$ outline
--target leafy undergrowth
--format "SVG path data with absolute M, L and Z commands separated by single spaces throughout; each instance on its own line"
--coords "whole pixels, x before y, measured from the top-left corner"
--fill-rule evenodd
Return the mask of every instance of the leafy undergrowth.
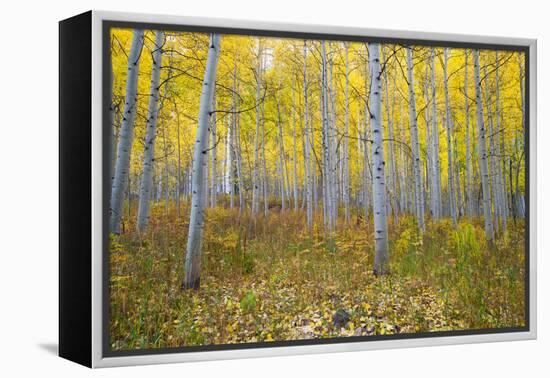
M 350 336 L 360 336 L 519 326 L 524 326 L 524 260 L 523 223 L 511 224 L 492 247 L 486 246 L 481 222 L 461 222 L 455 231 L 448 219 L 428 224 L 423 236 L 418 235 L 413 218 L 404 216 L 397 225 L 390 224 L 391 275 L 376 278 L 372 273 L 373 253 L 372 226 L 353 216 L 350 225 L 341 224 L 328 243 L 320 227 L 314 226 L 311 234 L 304 227 L 305 221 L 303 212 L 271 212 L 268 218 L 255 220 L 223 207 L 208 210 L 203 246 L 203 261 L 200 291 L 181 291 L 187 231 L 186 209 L 179 218 L 173 208 L 166 216 L 163 205 L 156 205 L 148 232 L 140 236 L 133 232 L 111 237 L 110 247 L 111 283 L 110 333 L 111 345 L 114 350 L 273 341 Z M 126 229 L 135 229 L 133 224 L 127 224 Z M 322 218 L 315 223 L 322 225 Z

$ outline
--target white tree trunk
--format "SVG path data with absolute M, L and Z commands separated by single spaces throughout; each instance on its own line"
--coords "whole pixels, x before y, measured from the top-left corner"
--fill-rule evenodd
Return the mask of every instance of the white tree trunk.
M 227 149 L 226 156 L 227 164 L 226 162 L 227 172 L 227 191 L 229 195 L 230 205 L 230 209 L 234 209 L 234 191 L 235 187 L 234 176 L 235 165 L 234 150 L 234 138 L 235 114 L 232 114 L 229 123 L 228 121 L 227 140 Z M 235 99 L 234 101 L 235 94 L 233 94 L 233 98 L 232 111 L 235 112 Z
M 363 178 L 362 183 L 363 189 L 362 198 L 363 210 L 366 224 L 369 220 L 369 212 L 371 204 L 372 179 L 373 175 L 371 163 L 372 159 L 372 143 L 370 142 L 372 131 L 370 130 L 371 126 L 371 118 L 368 104 L 365 103 L 364 115 L 365 113 L 363 136 L 362 134 L 363 160 Z M 372 77 L 369 66 L 365 70 L 365 92 L 371 91 Z
M 473 50 L 474 64 L 474 77 L 475 85 L 476 107 L 476 117 L 478 133 L 478 149 L 479 163 L 481 175 L 483 198 L 483 208 L 485 228 L 486 238 L 490 243 L 493 241 L 493 228 L 491 206 L 491 199 L 489 181 L 489 177 L 487 157 L 486 146 L 486 134 L 484 122 L 482 97 L 479 61 L 479 50 Z
M 220 34 L 211 34 L 204 77 L 200 100 L 200 106 L 198 120 L 198 125 L 194 153 L 192 184 L 192 190 L 191 209 L 186 257 L 185 260 L 185 276 L 182 287 L 185 289 L 198 289 L 200 285 L 201 252 L 204 224 L 204 210 L 206 191 L 204 176 L 206 172 L 204 166 L 208 164 L 206 151 L 209 134 L 210 119 L 212 108 L 212 101 L 215 90 L 216 73 L 220 49 Z
M 237 113 L 235 121 L 234 138 L 236 169 L 238 187 L 239 199 L 239 216 L 245 211 L 246 202 L 245 204 L 244 189 L 243 181 L 244 183 L 242 168 L 242 158 L 240 126 L 240 118 Z
M 453 142 L 454 154 L 455 154 L 454 161 L 454 168 L 455 172 L 454 176 L 456 184 L 455 184 L 457 200 L 456 214 L 458 218 L 464 213 L 463 202 L 462 187 L 461 182 L 460 171 L 460 167 L 458 155 L 457 138 L 454 138 Z
M 330 56 L 327 67 L 327 76 L 328 95 L 330 99 L 329 105 L 330 112 L 329 112 L 328 135 L 329 159 L 329 175 L 330 199 L 331 203 L 329 216 L 330 216 L 331 229 L 333 230 L 336 224 L 338 215 L 338 209 L 339 187 L 337 171 L 337 159 L 338 153 L 336 140 L 337 136 L 336 123 L 336 94 L 333 77 L 334 57 L 334 52 L 332 48 L 332 42 L 329 42 Z
M 401 165 L 401 168 L 399 176 L 400 196 L 400 210 L 404 212 L 408 212 L 409 210 L 407 199 L 407 194 L 408 188 L 406 184 L 406 169 L 407 163 L 403 145 L 400 145 L 398 150 L 399 156 L 399 161 Z M 400 139 L 405 143 L 405 134 L 403 124 L 403 102 L 401 97 L 399 97 L 399 127 L 398 127 Z
M 496 98 L 495 121 L 495 150 L 496 154 L 495 158 L 497 162 L 497 167 L 499 199 L 500 204 L 499 204 L 502 220 L 503 231 L 507 229 L 508 207 L 506 192 L 506 185 L 503 164 L 504 159 L 502 159 L 501 152 L 500 141 L 504 141 L 504 136 L 501 116 L 502 116 L 500 96 L 499 58 L 497 50 L 495 53 L 495 62 L 496 66 L 495 71 L 495 94 Z
M 415 192 L 415 201 L 416 215 L 419 229 L 423 231 L 425 227 L 424 220 L 424 200 L 421 168 L 419 140 L 418 135 L 417 116 L 415 95 L 414 88 L 414 77 L 413 64 L 412 47 L 407 47 L 407 67 L 408 77 L 409 99 L 409 118 L 411 138 L 413 161 L 413 168 Z
M 154 151 L 156 136 L 157 119 L 159 109 L 158 105 L 160 94 L 160 90 L 159 86 L 160 80 L 160 71 L 162 64 L 162 46 L 164 39 L 164 33 L 158 30 L 155 35 L 155 49 L 152 55 L 153 60 L 152 67 L 149 104 L 148 107 L 148 114 L 146 122 L 146 133 L 143 160 L 143 170 L 141 180 L 139 199 L 139 204 L 137 222 L 137 227 L 139 232 L 144 232 L 149 222 L 150 202 L 151 198 Z
M 307 41 L 304 40 L 303 53 L 304 62 L 303 71 L 303 76 L 304 116 L 305 144 L 305 178 L 306 200 L 306 214 L 308 228 L 311 231 L 313 215 L 313 206 L 312 179 L 310 158 L 311 152 L 311 139 L 309 127 L 308 110 L 308 84 L 307 61 Z
M 129 175 L 129 171 L 134 125 L 137 103 L 137 89 L 139 68 L 141 53 L 143 46 L 144 34 L 143 30 L 134 30 L 130 53 L 128 57 L 128 66 L 126 82 L 126 92 L 123 118 L 119 135 L 117 151 L 117 156 L 112 185 L 110 204 L 110 231 L 116 234 L 120 234 L 120 226 L 125 188 Z
M 499 190 L 498 175 L 497 171 L 498 169 L 496 157 L 495 142 L 495 130 L 493 118 L 493 104 L 489 84 L 489 77 L 486 66 L 484 66 L 485 94 L 485 98 L 487 113 L 487 119 L 489 138 L 489 158 L 490 174 L 489 172 L 493 209 L 494 213 L 493 226 L 494 231 L 497 235 L 499 232 L 501 217 L 501 212 L 499 198 Z
M 345 214 L 345 218 L 346 224 L 350 219 L 350 189 L 349 176 L 350 172 L 349 165 L 349 104 L 349 75 L 350 71 L 349 66 L 349 47 L 348 43 L 345 43 L 345 112 L 345 129 L 344 133 L 343 156 L 343 198 Z
M 433 164 L 431 159 L 433 158 L 431 149 L 432 143 L 432 139 L 430 127 L 431 126 L 430 115 L 430 91 L 428 87 L 429 85 L 429 66 L 425 65 L 425 76 L 422 88 L 423 88 L 423 93 L 426 105 L 424 108 L 425 128 L 425 146 L 426 151 L 425 156 L 426 156 L 425 173 L 425 194 L 426 192 L 425 202 L 428 207 L 429 213 L 433 220 L 434 211 L 433 206 L 434 203 L 433 198 L 433 193 L 434 179 L 431 173 Z
M 294 210 L 298 212 L 298 203 L 299 199 L 298 188 L 297 157 L 298 157 L 297 148 L 297 142 L 298 144 L 297 137 L 298 137 L 297 132 L 297 119 L 296 115 L 297 109 L 296 92 L 294 87 L 293 90 L 293 107 L 292 111 L 293 131 L 293 192 Z
M 176 113 L 177 120 L 176 118 L 177 126 L 177 144 L 178 154 L 177 173 L 177 194 L 176 201 L 178 220 L 181 214 L 181 204 L 180 206 L 181 196 L 182 183 L 181 176 L 181 151 L 180 124 L 179 113 L 176 105 L 175 107 Z
M 264 216 L 266 217 L 268 216 L 269 200 L 269 186 L 267 169 L 266 150 L 266 142 L 265 123 L 263 122 L 264 118 L 264 109 L 262 103 L 261 107 L 262 115 L 261 120 L 262 118 L 262 137 L 261 142 L 262 150 L 262 154 L 261 158 L 263 171 L 262 184 L 263 199 L 264 209 Z
M 215 208 L 217 205 L 217 200 L 218 184 L 217 186 L 218 175 L 217 170 L 218 162 L 217 141 L 218 143 L 217 128 L 217 119 L 215 111 L 211 117 L 211 146 L 210 150 L 211 158 L 211 184 L 210 207 Z M 214 92 L 212 104 L 213 111 L 216 109 L 216 97 Z
M 388 177 L 389 184 L 387 189 L 388 193 L 388 199 L 390 202 L 394 217 L 394 225 L 397 225 L 398 221 L 398 210 L 396 192 L 396 180 L 395 169 L 394 146 L 393 121 L 392 117 L 393 115 L 393 103 L 395 100 L 395 94 L 396 90 L 394 87 L 392 103 L 390 106 L 389 95 L 390 91 L 387 72 L 388 72 L 389 67 L 387 63 L 387 59 L 385 52 L 383 51 L 384 62 L 385 66 L 384 72 L 385 98 L 386 115 L 388 130 L 388 145 L 389 173 Z
M 382 116 L 382 88 L 380 58 L 380 45 L 376 43 L 368 43 L 369 59 L 369 64 L 371 81 L 370 94 L 370 112 L 372 136 L 372 161 L 373 183 L 372 187 L 373 193 L 374 234 L 375 244 L 374 275 L 387 274 L 387 267 L 389 260 L 387 223 L 386 214 L 386 200 L 385 167 L 383 141 Z
M 286 198 L 289 196 L 285 196 L 286 192 L 285 188 L 285 184 L 286 168 L 285 170 L 286 162 L 286 156 L 284 148 L 284 137 L 282 123 L 281 114 L 281 110 L 279 98 L 277 96 L 277 124 L 279 135 L 280 162 L 279 171 L 281 195 L 281 209 L 283 212 L 286 208 Z
M 469 94 L 468 75 L 468 50 L 464 50 L 465 60 L 464 88 L 465 98 L 465 132 L 466 154 L 466 188 L 467 214 L 470 218 L 474 215 L 473 186 L 473 182 L 471 154 L 470 132 L 469 107 L 469 99 L 468 92 Z
M 237 59 L 236 55 L 234 59 L 233 76 L 233 82 L 232 109 L 233 113 L 231 116 L 231 120 L 229 124 L 228 135 L 229 142 L 228 143 L 228 179 L 230 202 L 230 208 L 234 209 L 234 199 L 235 189 L 237 185 L 236 177 L 237 165 L 237 147 L 236 143 L 238 115 L 237 112 Z
M 253 166 L 252 189 L 252 215 L 257 215 L 259 208 L 259 193 L 260 189 L 259 176 L 259 138 L 261 119 L 261 109 L 259 105 L 261 92 L 262 60 L 262 47 L 261 40 L 258 38 L 258 52 L 256 70 L 256 121 L 254 141 L 254 159 Z
M 324 218 L 326 231 L 330 235 L 333 230 L 333 198 L 332 191 L 335 189 L 332 184 L 332 162 L 331 155 L 332 151 L 331 146 L 331 131 L 328 105 L 329 107 L 328 94 L 328 81 L 327 62 L 325 41 L 321 41 L 322 59 L 322 94 L 321 98 L 323 133 L 323 181 L 324 201 L 323 199 L 324 213 Z
M 444 90 L 445 94 L 446 122 L 447 148 L 448 179 L 449 206 L 451 217 L 455 228 L 457 224 L 457 209 L 455 189 L 454 176 L 453 151 L 452 137 L 453 125 L 452 112 L 451 112 L 449 96 L 447 67 L 448 65 L 448 48 L 444 48 L 444 63 L 443 67 L 444 75 Z
M 166 140 L 167 140 L 166 135 L 166 125 L 164 125 L 163 129 L 162 127 L 163 141 L 164 163 L 165 191 L 164 189 L 165 203 L 165 215 L 168 215 L 169 207 L 169 190 L 170 192 L 169 167 L 168 152 Z M 160 107 L 162 108 L 162 103 Z
M 432 129 L 431 127 L 433 141 L 432 146 L 432 173 L 434 180 L 432 187 L 433 191 L 432 195 L 433 199 L 434 218 L 437 219 L 441 218 L 442 214 L 441 203 L 441 184 L 440 169 L 439 146 L 439 130 L 437 112 L 437 101 L 435 67 L 435 51 L 432 47 L 431 52 L 431 57 L 430 61 L 431 67 L 432 103 Z

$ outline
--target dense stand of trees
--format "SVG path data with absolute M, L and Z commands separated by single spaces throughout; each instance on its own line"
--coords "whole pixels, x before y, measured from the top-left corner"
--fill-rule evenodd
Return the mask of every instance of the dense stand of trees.
M 373 223 L 375 246 L 374 273 L 386 274 L 390 255 L 388 224 L 396 224 L 402 216 L 413 216 L 420 234 L 428 223 L 449 218 L 455 227 L 463 217 L 484 219 L 486 239 L 491 242 L 506 230 L 509 218 L 516 219 L 525 215 L 524 148 L 525 107 L 524 92 L 524 56 L 514 51 L 483 51 L 467 49 L 231 36 L 212 34 L 114 30 L 112 34 L 113 83 L 112 114 L 114 147 L 110 223 L 111 232 L 117 234 L 135 226 L 140 233 L 147 232 L 152 202 L 164 202 L 165 212 L 173 201 L 180 216 L 189 222 L 183 287 L 197 289 L 200 284 L 201 246 L 206 207 L 224 206 L 235 210 L 239 216 L 269 217 L 271 212 L 301 212 L 310 233 L 315 225 L 322 227 L 330 244 L 337 229 L 352 221 Z M 182 203 L 190 203 L 190 213 L 181 212 Z M 139 211 L 131 212 L 134 201 Z

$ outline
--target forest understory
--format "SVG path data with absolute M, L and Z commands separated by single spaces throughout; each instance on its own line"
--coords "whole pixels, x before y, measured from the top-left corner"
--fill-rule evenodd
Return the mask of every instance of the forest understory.
M 461 218 L 455 228 L 450 217 L 433 222 L 427 217 L 425 233 L 420 233 L 414 216 L 401 215 L 397 224 L 388 218 L 389 274 L 380 277 L 373 274 L 374 245 L 373 222 L 352 210 L 349 223 L 339 218 L 333 235 L 326 235 L 321 214 L 315 216 L 312 231 L 308 230 L 305 211 L 283 211 L 274 204 L 267 216 L 251 216 L 226 206 L 227 198 L 219 197 L 219 206 L 206 209 L 200 288 L 196 290 L 182 290 L 189 217 L 189 203 L 182 203 L 179 215 L 174 203 L 167 209 L 162 202 L 152 204 L 149 228 L 143 234 L 123 230 L 135 230 L 136 208 L 132 208 L 120 235 L 112 235 L 110 242 L 110 347 L 115 350 L 279 341 L 305 339 L 516 327 L 524 326 L 525 313 L 524 260 L 524 220 L 510 221 L 506 230 L 496 237 L 491 246 L 486 240 L 482 218 Z

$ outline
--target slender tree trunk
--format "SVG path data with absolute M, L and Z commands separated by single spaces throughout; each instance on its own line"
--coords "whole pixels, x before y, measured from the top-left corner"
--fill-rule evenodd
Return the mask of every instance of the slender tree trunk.
M 212 101 L 215 90 L 216 73 L 220 49 L 220 34 L 211 34 L 203 83 L 200 100 L 200 104 L 197 133 L 194 152 L 192 186 L 192 198 L 188 240 L 185 262 L 185 277 L 182 286 L 185 289 L 198 289 L 200 285 L 201 252 L 203 231 L 204 227 L 204 210 L 206 191 L 204 176 L 206 171 L 203 166 L 208 165 L 206 151 L 209 134 L 209 127 L 212 108 Z
M 382 122 L 382 101 L 381 94 L 382 90 L 380 58 L 380 45 L 376 43 L 368 43 L 370 75 L 371 79 L 370 97 L 371 125 L 373 137 L 372 152 L 373 189 L 374 217 L 374 230 L 375 248 L 374 275 L 382 275 L 387 273 L 387 267 L 389 259 L 386 211 L 386 199 L 385 170 Z
M 369 132 L 369 128 L 371 127 L 371 119 L 368 115 L 368 108 L 365 118 L 365 128 L 363 137 L 364 141 L 363 150 L 363 204 L 365 220 L 368 224 L 369 217 L 369 213 L 371 206 L 371 194 L 373 175 L 371 163 L 372 161 L 372 144 L 370 141 L 370 137 L 372 137 L 372 131 Z
M 160 201 L 162 193 L 163 187 L 163 178 L 162 174 L 158 174 L 159 178 L 159 180 L 157 186 L 157 190 L 156 195 L 155 197 L 157 202 Z
M 313 199 L 312 186 L 311 159 L 311 140 L 308 115 L 308 82 L 307 59 L 307 41 L 304 40 L 303 53 L 304 62 L 303 71 L 303 81 L 304 111 L 303 109 L 304 117 L 305 143 L 305 177 L 306 199 L 306 214 L 308 229 L 311 231 L 313 219 Z
M 236 149 L 236 133 L 238 116 L 237 111 L 237 56 L 235 56 L 233 70 L 233 83 L 232 108 L 233 112 L 229 126 L 228 134 L 229 142 L 228 161 L 229 159 L 228 170 L 229 196 L 230 196 L 230 208 L 234 209 L 234 196 L 237 183 L 235 179 L 237 169 L 236 158 L 237 154 Z
M 400 208 L 403 212 L 408 213 L 409 209 L 407 201 L 407 196 L 406 194 L 408 189 L 406 183 L 406 166 L 407 166 L 405 153 L 404 152 L 404 148 L 401 144 L 399 150 L 399 160 L 401 165 L 400 176 L 399 174 L 400 184 Z M 399 136 L 402 142 L 405 143 L 404 129 L 403 124 L 403 102 L 400 96 L 399 101 Z
M 159 110 L 158 105 L 160 94 L 160 90 L 159 86 L 160 80 L 160 71 L 162 64 L 162 46 L 164 39 L 164 33 L 158 30 L 155 35 L 155 49 L 152 55 L 153 59 L 152 68 L 148 114 L 146 122 L 146 132 L 143 163 L 143 169 L 140 188 L 137 227 L 139 232 L 145 231 L 149 221 L 150 203 L 151 197 L 154 151 L 156 135 L 157 119 Z
M 444 48 L 444 63 L 443 67 L 444 73 L 444 90 L 445 94 L 446 122 L 447 148 L 448 183 L 449 205 L 452 220 L 455 227 L 457 226 L 457 210 L 454 177 L 453 149 L 452 138 L 453 127 L 452 112 L 450 106 L 448 83 L 448 76 L 447 72 L 448 60 L 448 48 Z
M 285 165 L 286 167 L 285 160 L 284 139 L 282 123 L 281 115 L 280 102 L 278 97 L 277 99 L 277 124 L 279 135 L 280 162 L 280 171 L 281 203 L 281 209 L 283 212 L 286 208 L 285 185 L 285 171 L 286 173 Z
M 371 193 L 373 176 L 371 166 L 372 148 L 372 144 L 370 141 L 372 131 L 369 132 L 371 125 L 371 120 L 369 106 L 365 102 L 365 120 L 364 131 L 362 136 L 363 140 L 363 200 L 362 198 L 365 223 L 368 223 L 369 219 L 369 212 L 371 204 Z M 370 64 L 365 70 L 365 93 L 371 91 L 372 79 L 372 72 L 370 72 Z
M 520 142 L 524 142 L 523 141 L 523 136 L 526 135 L 526 103 L 525 98 L 526 94 L 525 73 L 525 63 L 521 60 L 523 55 L 519 54 L 520 63 L 519 67 L 520 71 L 520 79 L 521 99 L 522 121 L 522 133 L 520 133 Z M 519 181 L 519 176 L 521 168 L 521 158 L 517 161 L 516 178 L 516 196 L 519 200 L 520 196 Z M 520 209 L 519 216 L 524 218 L 524 209 Z M 524 147 L 522 143 L 521 145 Z
M 498 234 L 499 232 L 501 217 L 501 212 L 499 199 L 498 168 L 495 146 L 495 127 L 493 119 L 493 105 L 489 83 L 489 77 L 486 66 L 484 67 L 485 93 L 485 99 L 487 111 L 487 118 L 489 138 L 489 147 L 490 181 L 493 209 L 494 213 L 493 228 L 495 233 Z
M 234 169 L 235 164 L 234 159 L 234 146 L 233 148 L 234 140 L 234 121 L 233 119 L 234 115 L 232 115 L 231 120 L 228 121 L 227 140 L 226 163 L 226 175 L 227 177 L 225 190 L 229 197 L 229 205 L 230 209 L 234 209 L 234 190 L 235 186 L 234 179 Z M 234 112 L 234 105 L 232 108 Z
M 498 189 L 500 205 L 499 204 L 502 220 L 502 224 L 503 230 L 506 230 L 507 225 L 508 209 L 505 178 L 504 170 L 505 164 L 503 164 L 504 160 L 501 155 L 500 140 L 504 141 L 503 135 L 504 129 L 501 123 L 502 122 L 501 115 L 502 115 L 501 108 L 500 91 L 499 62 L 498 50 L 495 53 L 495 62 L 496 66 L 495 71 L 495 92 L 496 100 L 495 119 L 495 150 L 496 154 L 495 158 L 497 162 L 497 173 Z
M 112 140 L 111 141 L 111 152 L 110 166 L 111 172 L 115 172 L 114 171 L 116 160 L 116 150 L 118 138 L 118 133 L 119 121 L 118 117 L 119 113 L 118 104 L 115 104 L 113 96 L 114 80 L 114 75 L 113 68 L 112 59 L 109 59 L 109 70 L 110 74 L 109 79 L 110 79 L 109 88 L 110 105 L 109 114 L 109 119 L 110 123 Z M 113 180 L 113 176 L 111 173 L 111 179 L 110 183 L 112 187 Z
M 426 64 L 425 71 L 425 76 L 422 88 L 423 88 L 423 93 L 426 105 L 424 108 L 425 128 L 425 141 L 426 151 L 425 180 L 426 194 L 425 201 L 431 218 L 433 219 L 434 209 L 434 201 L 433 194 L 434 178 L 431 173 L 433 164 L 432 159 L 433 158 L 431 149 L 432 145 L 431 125 L 430 116 L 430 91 L 428 87 L 429 85 L 429 66 Z
M 238 186 L 239 202 L 239 215 L 241 215 L 245 210 L 246 205 L 244 195 L 244 188 L 243 181 L 244 183 L 242 168 L 242 152 L 241 148 L 240 125 L 240 119 L 237 114 L 234 133 L 236 164 L 236 169 Z
M 128 68 L 126 82 L 126 92 L 123 118 L 120 131 L 117 152 L 117 157 L 112 185 L 110 204 L 110 231 L 116 234 L 120 234 L 120 226 L 125 188 L 129 175 L 129 171 L 134 125 L 137 103 L 137 92 L 138 76 L 141 53 L 143 46 L 144 33 L 143 30 L 134 30 L 133 38 L 129 56 L 128 57 Z
M 350 191 L 349 176 L 350 172 L 349 163 L 349 117 L 349 75 L 350 71 L 349 66 L 349 44 L 345 42 L 345 114 L 345 129 L 344 134 L 343 157 L 343 197 L 346 223 L 349 223 L 350 217 Z
M 262 48 L 261 39 L 258 39 L 258 53 L 256 71 L 256 123 L 254 141 L 254 152 L 253 173 L 252 184 L 253 188 L 252 195 L 252 215 L 257 215 L 259 208 L 259 192 L 260 188 L 259 179 L 259 139 L 261 120 L 261 109 L 259 105 L 261 93 L 261 89 L 262 81 L 261 83 L 262 69 Z
M 390 105 L 389 94 L 390 92 L 388 78 L 388 64 L 386 55 L 383 49 L 384 64 L 387 66 L 384 72 L 385 96 L 386 115 L 388 130 L 388 150 L 389 172 L 388 199 L 390 202 L 394 217 L 394 225 L 397 225 L 398 221 L 398 209 L 396 195 L 396 180 L 395 169 L 394 146 L 393 121 L 393 114 L 392 105 Z M 395 101 L 395 89 L 394 91 L 393 101 Z
M 336 224 L 338 213 L 339 186 L 337 172 L 337 158 L 338 154 L 336 142 L 337 133 L 336 126 L 336 94 L 333 77 L 334 57 L 334 52 L 332 48 L 332 42 L 329 42 L 329 53 L 330 59 L 328 60 L 326 76 L 327 78 L 328 95 L 330 99 L 327 110 L 330 109 L 328 127 L 329 169 L 329 189 L 331 205 L 329 214 L 330 218 L 331 228 L 333 230 Z
M 211 116 L 211 146 L 210 150 L 211 156 L 211 186 L 210 207 L 215 208 L 217 205 L 217 195 L 218 187 L 217 183 L 218 177 L 217 168 L 218 164 L 217 147 L 218 138 L 217 133 L 217 119 L 215 111 Z M 212 107 L 214 111 L 216 108 L 216 96 L 214 91 Z
M 162 130 L 163 135 L 163 139 L 164 162 L 164 171 L 165 183 L 164 187 L 165 187 L 164 193 L 165 197 L 165 215 L 168 216 L 169 206 L 169 193 L 170 189 L 169 180 L 170 176 L 169 171 L 169 165 L 168 152 L 166 140 L 167 140 L 166 135 L 166 126 L 164 123 Z
M 183 182 L 182 177 L 181 154 L 181 143 L 180 122 L 180 118 L 178 108 L 175 102 L 174 104 L 174 108 L 176 115 L 176 122 L 177 128 L 176 126 L 177 136 L 177 147 L 178 151 L 177 155 L 178 159 L 177 166 L 177 186 L 176 201 L 177 213 L 178 219 L 181 215 L 181 199 Z
M 431 60 L 430 58 L 431 68 L 432 102 L 432 136 L 433 140 L 432 149 L 432 173 L 434 180 L 432 187 L 433 191 L 433 198 L 434 218 L 438 219 L 442 217 L 441 188 L 440 166 L 439 149 L 439 130 L 437 112 L 437 101 L 435 67 L 435 51 L 432 47 L 431 52 Z
M 410 126 L 413 161 L 413 166 L 415 193 L 415 201 L 416 215 L 419 229 L 423 232 L 425 227 L 424 222 L 423 186 L 422 181 L 419 140 L 418 135 L 417 116 L 415 95 L 414 88 L 414 79 L 413 64 L 412 47 L 407 47 L 407 68 L 408 76 L 409 98 L 409 118 Z
M 493 228 L 491 208 L 491 202 L 487 156 L 486 147 L 486 135 L 484 122 L 482 97 L 479 61 L 479 50 L 473 50 L 474 62 L 474 76 L 475 86 L 477 126 L 478 130 L 478 155 L 480 160 L 479 163 L 481 175 L 483 198 L 483 208 L 485 227 L 486 238 L 489 243 L 492 243 L 494 235 L 493 234 Z
M 333 201 L 332 191 L 333 189 L 331 177 L 332 176 L 331 151 L 330 129 L 328 91 L 328 82 L 327 61 L 325 41 L 321 41 L 322 57 L 322 97 L 321 95 L 322 105 L 323 141 L 323 183 L 324 197 L 323 201 L 325 225 L 326 230 L 329 235 L 329 239 L 333 229 L 333 211 L 332 209 Z
M 297 107 L 296 95 L 296 91 L 293 87 L 292 95 L 293 93 L 293 107 L 292 111 L 293 127 L 293 192 L 294 210 L 298 212 L 298 204 L 299 198 L 298 189 L 297 158 L 298 158 L 297 147 L 297 142 L 298 144 L 297 137 L 298 137 L 297 132 L 297 121 L 296 117 Z M 295 76 L 293 74 L 293 79 Z
M 454 175 L 456 183 L 455 185 L 457 198 L 457 202 L 456 213 L 457 217 L 463 215 L 463 201 L 461 181 L 460 174 L 460 168 L 458 155 L 457 138 L 453 138 L 453 146 L 455 154 L 454 161 L 454 165 L 455 175 Z
M 358 169 L 361 174 L 363 178 L 359 183 L 357 192 L 356 205 L 358 212 L 360 212 L 364 197 L 364 176 L 365 171 L 364 167 L 365 161 L 364 156 L 363 147 L 365 143 L 363 139 L 364 135 L 363 128 L 364 123 L 362 120 L 361 111 L 358 107 L 357 114 L 357 123 L 356 130 L 357 128 L 356 136 L 357 140 L 356 147 L 356 151 L 358 162 Z
M 466 155 L 466 188 L 467 214 L 470 218 L 474 215 L 473 186 L 473 182 L 471 154 L 470 131 L 469 101 L 468 68 L 468 55 L 469 51 L 467 49 L 464 53 L 465 59 L 464 67 L 465 66 L 464 82 L 465 104 L 465 133 Z
M 262 122 L 262 138 L 261 142 L 262 150 L 262 154 L 261 158 L 263 171 L 262 190 L 263 194 L 264 212 L 264 216 L 266 217 L 268 216 L 269 200 L 269 185 L 267 169 L 266 152 L 266 141 L 265 124 L 266 123 Z M 265 120 L 264 113 L 264 109 L 262 103 L 262 120 Z

